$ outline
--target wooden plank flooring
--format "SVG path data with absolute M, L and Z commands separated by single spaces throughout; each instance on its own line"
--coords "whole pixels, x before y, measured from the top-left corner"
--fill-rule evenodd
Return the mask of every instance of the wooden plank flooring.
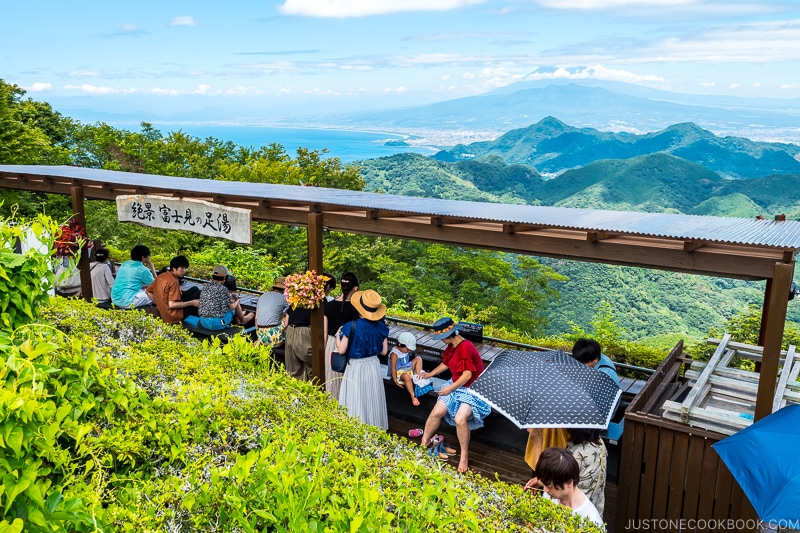
M 512 484 L 524 484 L 530 479 L 531 470 L 520 453 L 503 450 L 495 446 L 489 446 L 473 440 L 470 444 L 470 466 L 471 470 L 483 476 L 493 480 L 498 477 L 501 481 Z M 606 501 L 604 513 L 604 519 L 608 525 L 608 532 L 611 533 L 615 522 L 617 495 L 617 485 L 608 480 L 606 484 Z M 420 445 L 420 439 L 409 439 L 408 430 L 420 426 L 408 421 L 389 415 L 389 432 L 406 438 Z M 458 443 L 454 428 L 445 423 L 440 426 L 438 433 L 442 434 L 448 444 L 458 449 Z M 454 455 L 447 462 L 455 469 L 458 464 L 458 455 Z

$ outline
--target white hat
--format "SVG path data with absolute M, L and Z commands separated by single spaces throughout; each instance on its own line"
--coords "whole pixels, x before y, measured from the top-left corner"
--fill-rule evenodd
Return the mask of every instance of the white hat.
M 401 344 L 407 347 L 412 352 L 416 350 L 416 337 L 412 333 L 408 332 L 403 332 L 398 335 L 397 340 L 398 344 Z

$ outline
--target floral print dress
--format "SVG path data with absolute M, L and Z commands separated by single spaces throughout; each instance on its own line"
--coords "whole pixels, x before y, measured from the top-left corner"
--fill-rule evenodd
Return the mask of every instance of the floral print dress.
M 604 508 L 605 498 L 604 492 L 605 488 L 607 468 L 607 451 L 602 439 L 598 445 L 589 442 L 578 445 L 570 443 L 565 448 L 572 453 L 580 466 L 580 481 L 578 486 L 592 502 L 602 517 Z

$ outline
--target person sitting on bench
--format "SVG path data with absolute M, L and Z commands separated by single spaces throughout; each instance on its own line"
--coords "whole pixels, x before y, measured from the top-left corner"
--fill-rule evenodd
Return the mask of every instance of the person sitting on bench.
M 156 305 L 163 321 L 169 324 L 179 323 L 187 316 L 191 314 L 197 314 L 197 308 L 199 304 L 198 290 L 184 294 L 181 290 L 181 280 L 186 274 L 189 264 L 188 259 L 184 256 L 176 256 L 171 260 L 169 269 L 159 274 L 153 282 L 147 287 L 147 294 Z M 194 312 L 190 312 L 193 307 Z
M 232 294 L 225 285 L 228 274 L 227 268 L 219 264 L 213 268 L 212 281 L 203 288 L 200 295 L 198 309 L 199 317 L 196 324 L 193 317 L 188 317 L 183 320 L 191 325 L 198 325 L 203 328 L 212 331 L 220 331 L 229 327 L 234 322 L 239 325 L 245 325 L 255 317 L 253 312 L 243 313 L 238 295 Z
M 130 254 L 131 259 L 123 263 L 119 268 L 111 293 L 112 303 L 118 307 L 129 308 L 144 307 L 152 304 L 152 300 L 146 295 L 145 288 L 155 280 L 156 272 L 150 259 L 151 251 L 146 245 L 135 245 Z
M 109 303 L 111 300 L 111 291 L 115 282 L 109 263 L 108 265 L 109 253 L 108 249 L 100 247 L 95 252 L 95 261 L 90 263 L 90 269 L 92 285 L 92 291 L 93 297 L 97 299 L 98 303 Z

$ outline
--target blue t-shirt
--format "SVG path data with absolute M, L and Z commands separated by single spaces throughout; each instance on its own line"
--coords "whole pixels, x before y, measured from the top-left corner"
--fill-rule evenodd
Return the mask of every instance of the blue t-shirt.
M 616 371 L 616 368 L 612 360 L 605 355 L 601 353 L 600 358 L 594 368 L 606 374 L 613 379 L 617 386 L 620 386 L 620 381 Z
M 113 304 L 119 307 L 128 307 L 133 303 L 135 294 L 144 287 L 150 285 L 154 280 L 152 272 L 141 261 L 127 260 L 119 268 L 112 288 L 111 297 Z
M 384 340 L 388 338 L 389 330 L 387 325 L 382 321 L 371 321 L 364 318 L 359 318 L 356 322 L 352 337 L 350 335 L 350 328 L 349 323 L 342 326 L 342 332 L 344 336 L 348 337 L 348 348 L 347 353 L 351 359 L 358 359 L 377 355 L 382 352 Z

